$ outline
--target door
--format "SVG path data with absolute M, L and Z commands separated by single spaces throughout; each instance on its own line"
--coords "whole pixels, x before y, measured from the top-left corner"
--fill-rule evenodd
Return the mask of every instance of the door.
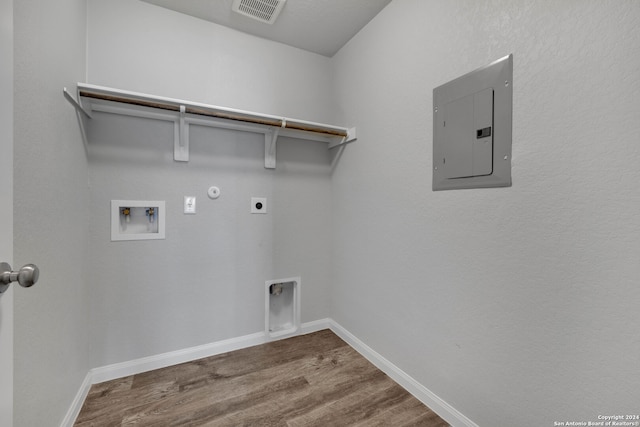
M 13 0 L 0 0 L 0 199 L 2 203 L 0 210 L 0 262 L 12 263 L 13 249 Z M 8 290 L 0 295 L 0 426 L 13 426 L 13 290 L 11 285 Z

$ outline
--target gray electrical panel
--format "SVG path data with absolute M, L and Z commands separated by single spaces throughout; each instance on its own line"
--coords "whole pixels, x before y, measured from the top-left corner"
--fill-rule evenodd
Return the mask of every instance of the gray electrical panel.
M 433 191 L 440 190 L 487 187 L 503 187 L 511 185 L 512 98 L 513 55 L 509 55 L 484 67 L 460 77 L 433 90 Z

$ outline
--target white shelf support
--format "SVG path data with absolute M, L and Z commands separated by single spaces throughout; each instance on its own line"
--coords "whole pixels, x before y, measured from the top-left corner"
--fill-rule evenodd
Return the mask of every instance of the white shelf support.
M 178 161 L 189 162 L 189 125 L 186 121 L 186 108 L 184 105 L 180 105 L 179 119 L 174 125 L 174 160 Z
M 342 138 L 342 140 L 338 141 L 329 142 L 328 148 L 330 149 L 335 148 L 348 143 L 355 141 L 357 138 L 356 132 L 356 128 L 352 127 L 347 130 L 347 135 Z
M 189 124 L 264 134 L 265 140 L 265 169 L 276 169 L 276 149 L 278 137 L 283 136 L 307 140 L 327 142 L 330 149 L 356 140 L 356 129 L 287 118 L 163 97 L 81 83 L 78 83 L 78 95 L 91 110 L 87 111 L 82 103 L 77 101 L 64 88 L 63 92 L 65 97 L 79 113 L 89 118 L 94 111 L 174 122 L 174 161 L 189 162 Z
M 273 130 L 265 133 L 265 168 L 270 169 L 276 169 L 276 149 L 277 139 L 279 135 L 279 130 L 280 129 L 276 128 Z
M 67 90 L 65 86 L 63 89 L 63 94 L 64 96 L 71 104 L 76 110 L 77 112 L 81 113 L 87 118 L 91 119 L 92 117 L 91 113 L 85 110 L 85 109 Z

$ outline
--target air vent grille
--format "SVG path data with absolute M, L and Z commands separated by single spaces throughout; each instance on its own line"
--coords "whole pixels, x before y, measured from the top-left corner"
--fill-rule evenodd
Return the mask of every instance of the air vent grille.
M 277 18 L 287 0 L 234 0 L 232 7 L 233 11 L 238 13 L 265 23 L 272 24 Z

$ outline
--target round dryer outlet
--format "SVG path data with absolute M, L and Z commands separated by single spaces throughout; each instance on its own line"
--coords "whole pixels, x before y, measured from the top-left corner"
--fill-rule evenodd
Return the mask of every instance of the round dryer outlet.
M 214 186 L 213 186 L 208 189 L 208 197 L 212 199 L 217 199 L 220 195 L 220 190 L 218 187 Z

